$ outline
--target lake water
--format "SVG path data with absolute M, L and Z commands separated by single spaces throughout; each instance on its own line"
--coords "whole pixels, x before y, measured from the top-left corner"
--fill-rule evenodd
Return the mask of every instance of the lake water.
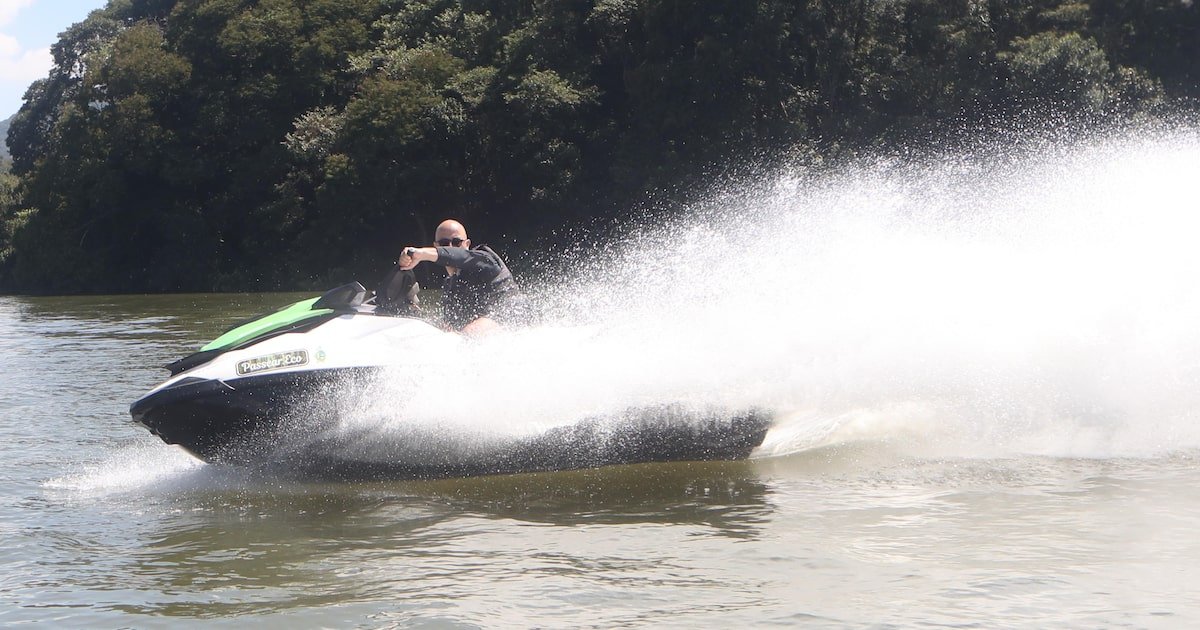
M 904 448 L 909 432 L 865 440 L 844 439 L 746 462 L 626 466 L 584 471 L 422 482 L 331 484 L 285 482 L 198 463 L 129 421 L 127 405 L 167 374 L 157 367 L 200 345 L 233 321 L 293 299 L 279 294 L 39 298 L 0 297 L 0 626 L 33 623 L 63 627 L 619 627 L 807 626 L 812 627 L 1196 627 L 1200 618 L 1200 469 L 1195 448 L 1141 456 L 979 455 L 914 455 Z

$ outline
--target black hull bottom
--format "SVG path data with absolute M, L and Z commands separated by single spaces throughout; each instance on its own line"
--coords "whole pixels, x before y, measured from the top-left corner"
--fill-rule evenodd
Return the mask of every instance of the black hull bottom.
M 343 383 L 371 376 L 367 370 L 314 370 L 302 372 L 263 375 L 224 382 L 213 380 L 182 381 L 177 385 L 144 397 L 131 405 L 130 412 L 134 421 L 142 424 L 168 444 L 177 444 L 205 462 L 247 464 L 255 460 L 249 447 L 262 448 L 262 440 L 277 437 L 285 419 Z
M 370 371 L 346 370 L 260 376 L 230 382 L 202 381 L 180 385 L 140 400 L 131 407 L 132 416 L 169 444 L 178 444 L 204 461 L 242 465 L 311 478 L 350 480 L 381 479 L 427 479 L 577 469 L 632 463 L 745 459 L 762 442 L 771 423 L 768 417 L 758 412 L 735 412 L 668 406 L 632 409 L 612 417 L 591 418 L 529 437 L 473 441 L 467 436 L 447 435 L 444 429 L 398 428 L 352 431 L 338 425 L 340 414 L 329 402 L 344 398 L 348 388 L 369 387 Z
M 374 479 L 430 479 L 580 469 L 633 463 L 731 460 L 745 459 L 763 441 L 769 425 L 764 417 L 754 414 L 720 418 L 706 414 L 703 418 L 668 407 L 630 411 L 617 418 L 589 419 L 531 437 L 494 442 L 482 447 L 466 447 L 451 440 L 440 441 L 427 434 L 343 436 L 328 440 L 317 441 L 277 459 L 272 468 L 316 478 L 351 480 Z

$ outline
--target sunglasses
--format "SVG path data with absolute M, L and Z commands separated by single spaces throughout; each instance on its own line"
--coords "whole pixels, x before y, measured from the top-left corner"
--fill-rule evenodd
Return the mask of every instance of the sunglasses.
M 436 244 L 443 247 L 451 246 L 456 247 L 460 246 L 464 243 L 466 239 L 459 238 L 455 237 L 456 238 L 445 238 L 437 240 Z

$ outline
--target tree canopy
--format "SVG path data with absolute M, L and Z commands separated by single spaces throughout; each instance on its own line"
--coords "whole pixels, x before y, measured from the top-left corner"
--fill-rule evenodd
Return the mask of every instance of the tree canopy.
M 15 115 L 0 122 L 0 161 L 4 161 L 4 170 L 8 170 L 8 164 L 11 159 L 11 155 L 8 150 L 6 140 L 11 122 Z
M 44 292 L 174 291 L 299 288 L 377 276 L 403 243 L 429 239 L 437 219 L 455 215 L 478 233 L 532 247 L 554 229 L 614 218 L 648 199 L 680 200 L 722 166 L 747 161 L 768 165 L 800 154 L 830 156 L 856 147 L 915 142 L 950 123 L 961 125 L 1026 112 L 1100 119 L 1200 98 L 1200 10 L 1190 2 L 1129 0 L 891 0 L 886 2 L 805 0 L 112 0 L 60 36 L 49 76 L 32 84 L 8 134 L 13 171 L 0 182 L 0 290 Z

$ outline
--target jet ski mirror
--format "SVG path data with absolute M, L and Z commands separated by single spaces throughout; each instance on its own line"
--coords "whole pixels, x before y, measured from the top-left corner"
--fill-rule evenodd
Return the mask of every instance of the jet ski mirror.
M 312 305 L 312 309 L 329 309 L 338 310 L 351 309 L 364 303 L 367 295 L 365 287 L 356 281 L 336 288 L 326 292 Z

